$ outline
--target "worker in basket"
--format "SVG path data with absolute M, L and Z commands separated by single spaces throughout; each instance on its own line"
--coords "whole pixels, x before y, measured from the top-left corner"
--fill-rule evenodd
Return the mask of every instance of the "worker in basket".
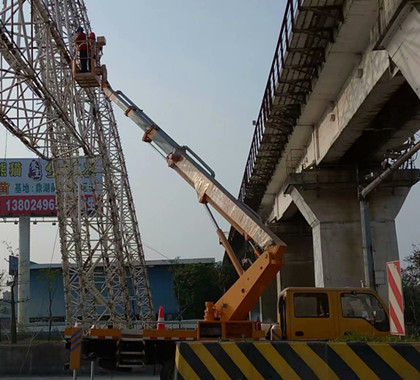
M 95 73 L 95 69 L 100 67 L 100 60 L 102 53 L 102 46 L 99 44 L 97 44 L 95 32 L 91 32 L 88 36 L 88 53 L 90 60 L 90 72 L 91 70 L 94 74 Z
M 78 54 L 80 62 L 80 71 L 83 73 L 88 72 L 90 71 L 90 67 L 88 53 L 89 50 L 87 37 L 84 31 L 83 27 L 79 26 L 76 30 L 75 47 L 75 53 L 77 57 L 77 53 Z

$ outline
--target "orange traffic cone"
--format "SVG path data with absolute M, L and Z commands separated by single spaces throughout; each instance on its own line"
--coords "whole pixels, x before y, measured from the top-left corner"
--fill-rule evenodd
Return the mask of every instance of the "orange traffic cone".
M 163 306 L 160 306 L 159 309 L 157 325 L 157 330 L 165 330 L 164 315 L 164 310 Z

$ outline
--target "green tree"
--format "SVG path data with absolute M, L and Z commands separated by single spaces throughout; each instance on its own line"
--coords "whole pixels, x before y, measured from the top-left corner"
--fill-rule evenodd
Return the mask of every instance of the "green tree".
M 234 276 L 229 264 L 218 263 L 210 264 L 201 263 L 187 264 L 181 264 L 176 260 L 172 266 L 174 291 L 180 307 L 180 315 L 185 319 L 202 319 L 204 315 L 205 301 L 217 301 L 231 284 Z
M 2 293 L 3 289 L 6 285 L 6 277 L 7 275 L 5 270 L 1 270 L 0 273 L 0 294 Z
M 221 294 L 225 293 L 233 284 L 238 278 L 238 276 L 233 266 L 229 260 L 225 260 L 227 261 L 216 262 L 214 265 L 217 278 L 217 282 L 221 292 Z
M 2 272 L 0 278 L 0 288 L 5 286 L 10 287 L 10 292 L 11 296 L 10 300 L 2 300 L 3 304 L 8 304 L 11 306 L 5 309 L 3 305 L 2 309 L 10 311 L 10 335 L 11 343 L 13 344 L 17 343 L 17 337 L 16 314 L 16 306 L 18 302 L 15 299 L 15 292 L 17 291 L 16 287 L 17 281 L 17 275 L 10 276 L 6 272 Z
M 7 286 L 10 286 L 11 297 L 10 301 L 5 301 L 10 304 L 10 337 L 12 345 L 17 343 L 17 336 L 16 305 L 20 302 L 25 302 L 28 300 L 19 300 L 21 301 L 15 299 L 15 293 L 17 293 L 17 289 L 18 277 L 17 273 L 11 275 L 2 275 L 5 277 Z M 17 250 L 13 249 L 10 243 L 3 241 L 3 245 L 4 244 L 10 256 L 18 256 L 16 252 Z
M 412 254 L 405 258 L 404 261 L 407 265 L 402 270 L 402 280 L 405 309 L 405 322 L 411 327 L 410 329 L 412 334 L 416 335 L 420 334 L 420 247 L 413 245 L 413 249 Z
M 6 281 L 5 280 L 6 276 L 6 272 L 3 270 L 1 271 L 0 272 L 0 297 L 2 296 L 3 289 L 6 285 Z M 0 310 L 0 314 L 5 314 L 9 312 L 8 308 L 5 305 L 4 301 L 0 298 Z M 2 339 L 2 332 L 1 321 L 0 323 L 0 343 Z
M 56 291 L 57 286 L 57 282 L 60 277 L 60 270 L 58 269 L 45 268 L 40 270 L 39 277 L 45 281 L 48 293 L 48 303 L 49 301 L 48 308 L 48 340 L 50 340 L 51 336 L 52 324 L 54 316 L 53 317 L 52 307 Z

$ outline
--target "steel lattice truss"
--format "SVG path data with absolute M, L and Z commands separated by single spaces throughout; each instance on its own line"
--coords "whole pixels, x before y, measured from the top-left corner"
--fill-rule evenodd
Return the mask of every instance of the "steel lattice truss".
M 116 123 L 110 103 L 98 89 L 80 89 L 72 78 L 71 64 L 73 32 L 81 24 L 89 33 L 90 27 L 85 5 L 82 0 L 3 0 L 0 20 L 0 122 L 39 157 L 50 160 L 53 164 L 57 194 L 57 201 L 66 303 L 66 319 L 68 326 L 81 321 L 86 327 L 101 322 L 129 328 L 135 319 L 142 321 L 151 320 L 154 315 L 144 256 L 124 159 Z M 93 194 L 93 201 L 88 205 L 84 193 L 86 179 Z

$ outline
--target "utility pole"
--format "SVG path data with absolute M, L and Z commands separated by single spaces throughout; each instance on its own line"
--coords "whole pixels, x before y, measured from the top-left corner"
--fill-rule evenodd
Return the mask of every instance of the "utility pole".
M 369 202 L 361 198 L 360 203 L 361 220 L 362 232 L 362 239 L 363 251 L 365 274 L 365 279 L 368 283 L 368 287 L 376 291 L 376 285 L 374 265 L 373 248 L 372 244 L 371 231 L 371 222 L 370 213 Z
M 14 291 L 17 277 L 15 274 L 12 281 L 7 282 L 7 285 L 10 286 L 11 294 L 11 298 L 10 302 L 11 312 L 10 327 L 11 341 L 12 345 L 17 343 L 17 335 L 16 320 L 16 316 L 15 303 L 16 305 Z

